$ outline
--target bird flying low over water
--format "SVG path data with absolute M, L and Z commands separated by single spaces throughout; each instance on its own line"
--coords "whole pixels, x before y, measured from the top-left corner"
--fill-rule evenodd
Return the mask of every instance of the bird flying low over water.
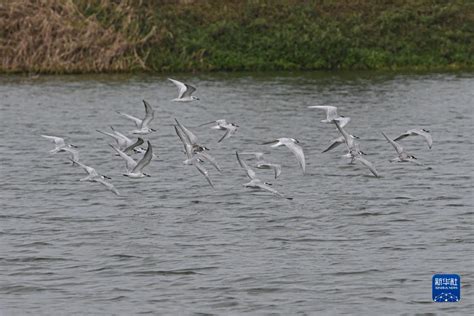
M 337 138 L 332 140 L 330 146 L 326 148 L 326 149 L 321 152 L 324 153 L 331 150 L 335 148 L 341 144 L 343 144 L 346 142 L 344 136 L 341 136 Z M 352 135 L 350 135 L 348 136 L 354 139 L 359 139 L 359 137 Z
M 137 178 L 150 177 L 150 175 L 146 174 L 142 171 L 151 161 L 153 157 L 153 152 L 151 144 L 148 140 L 147 142 L 147 150 L 144 156 L 138 162 L 129 156 L 119 149 L 112 145 L 109 145 L 126 161 L 126 173 L 123 175 L 132 178 Z
M 293 138 L 280 138 L 275 140 L 267 142 L 264 142 L 263 145 L 268 144 L 272 144 L 271 147 L 274 148 L 282 146 L 286 146 L 295 156 L 303 172 L 304 175 L 305 171 L 305 158 L 304 153 L 302 147 L 298 145 L 299 141 Z
M 236 150 L 236 155 L 239 165 L 245 170 L 248 177 L 251 181 L 242 185 L 245 187 L 264 190 L 265 190 L 274 194 L 280 197 L 290 200 L 294 199 L 290 197 L 286 197 L 282 194 L 269 186 L 272 184 L 264 182 L 257 178 L 255 172 L 246 164 L 244 160 L 241 159 L 237 151 Z
M 398 155 L 399 156 L 395 158 L 388 161 L 393 162 L 411 162 L 419 165 L 423 165 L 415 160 L 417 160 L 417 158 L 416 157 L 405 152 L 404 148 L 399 144 L 393 140 L 388 137 L 384 132 L 381 132 L 382 134 L 386 139 L 395 149 Z
M 350 119 L 349 117 L 339 116 L 337 113 L 337 107 L 333 106 L 308 106 L 308 108 L 313 109 L 313 108 L 318 109 L 324 110 L 326 113 L 326 119 L 321 121 L 322 122 L 326 123 L 330 123 L 334 121 L 339 121 L 341 127 L 343 127 L 349 123 Z
M 73 163 L 74 166 L 77 160 L 79 160 L 79 151 L 74 148 L 78 147 L 72 144 L 66 144 L 64 139 L 60 137 L 45 135 L 40 135 L 43 137 L 51 141 L 55 144 L 55 148 L 49 151 L 50 153 L 54 154 L 60 152 L 67 152 L 71 155 L 71 159 Z
M 361 156 L 365 154 L 359 149 L 359 144 L 354 140 L 359 138 L 354 136 L 348 133 L 340 126 L 339 122 L 335 119 L 334 123 L 344 139 L 344 144 L 345 142 L 349 152 L 348 152 L 347 156 L 351 159 L 351 165 L 354 161 L 358 161 L 369 169 L 375 177 L 379 177 L 379 174 L 373 164 L 368 161 Z
M 193 157 L 194 153 L 193 146 L 189 140 L 189 139 L 179 126 L 175 125 L 174 128 L 177 135 L 180 139 L 184 147 L 184 152 L 188 158 L 182 163 L 187 164 L 191 164 L 192 162 Z
M 55 148 L 50 151 L 50 153 L 55 153 L 59 152 L 63 149 L 67 147 L 68 148 L 77 148 L 77 146 L 70 144 L 66 144 L 65 140 L 63 138 L 54 136 L 45 135 L 41 135 L 42 137 L 47 139 L 51 141 L 55 144 Z
M 182 132 L 184 133 L 186 141 L 189 144 L 193 147 L 193 152 L 208 150 L 210 150 L 206 147 L 198 144 L 198 137 L 182 124 L 175 118 L 175 121 Z
M 113 133 L 106 132 L 101 130 L 95 130 L 98 132 L 104 135 L 111 137 L 115 140 L 117 145 L 120 150 L 123 150 L 134 143 L 131 139 L 124 135 L 120 133 L 115 131 L 115 129 L 111 126 Z
M 76 164 L 83 168 L 87 173 L 88 175 L 84 178 L 83 178 L 78 181 L 86 181 L 99 183 L 105 186 L 108 190 L 112 191 L 115 195 L 120 195 L 116 188 L 115 189 L 114 185 L 106 181 L 105 179 L 110 179 L 109 177 L 102 175 L 98 174 L 96 170 L 95 169 L 77 161 L 70 159 L 72 161 Z
M 123 150 L 124 153 L 128 155 L 130 155 L 133 153 L 144 153 L 147 151 L 142 148 L 137 146 L 141 146 L 144 142 L 144 140 L 140 137 L 138 137 L 136 142 L 135 142 L 129 146 L 124 149 Z M 155 158 L 155 156 L 153 153 L 153 158 Z
M 182 162 L 187 165 L 192 165 L 196 163 L 200 163 L 206 161 L 213 165 L 220 173 L 222 170 L 216 161 L 213 156 L 212 156 L 206 152 L 207 149 L 204 150 L 202 146 L 198 145 L 192 145 L 186 136 L 183 132 L 178 126 L 174 126 L 176 134 L 177 134 L 183 144 L 187 158 L 187 159 Z
M 152 132 L 155 132 L 156 130 L 149 127 L 150 122 L 154 119 L 154 110 L 150 104 L 147 101 L 143 100 L 144 105 L 145 109 L 145 115 L 144 119 L 140 119 L 128 114 L 118 111 L 116 112 L 120 115 L 131 120 L 135 123 L 136 127 L 136 129 L 131 131 L 130 133 L 135 134 L 139 134 L 143 135 L 148 134 Z
M 187 165 L 191 165 L 195 166 L 198 171 L 204 176 L 211 187 L 214 188 L 214 185 L 209 175 L 208 170 L 201 164 L 206 161 L 213 165 L 221 173 L 221 169 L 215 160 L 211 155 L 206 152 L 207 148 L 203 146 L 196 144 L 198 140 L 196 136 L 177 120 L 175 120 L 178 125 L 175 125 L 174 128 L 176 133 L 180 139 L 184 147 L 184 151 L 186 155 L 187 159 L 182 162 Z
M 405 138 L 409 136 L 421 136 L 424 138 L 428 145 L 431 150 L 432 144 L 433 142 L 432 137 L 429 131 L 425 129 L 412 129 L 405 132 L 399 136 L 394 139 L 394 141 L 397 141 Z
M 340 124 L 337 120 L 336 120 L 332 122 L 334 123 L 341 134 L 347 147 L 349 152 L 349 156 L 357 154 L 364 154 L 360 151 L 359 147 L 358 142 L 357 144 L 356 139 L 359 137 L 355 137 L 347 132 L 345 130 Z
M 179 102 L 190 102 L 195 100 L 199 100 L 199 98 L 192 96 L 192 92 L 196 91 L 196 88 L 188 84 L 180 82 L 180 81 L 169 78 L 167 79 L 172 82 L 178 89 L 178 97 L 170 101 Z
M 281 173 L 281 166 L 280 164 L 270 163 L 266 161 L 263 157 L 264 154 L 261 152 L 241 152 L 241 154 L 247 154 L 254 155 L 257 160 L 255 167 L 255 168 L 262 169 L 270 169 L 274 171 L 274 176 L 276 180 L 280 175 Z
M 239 126 L 234 123 L 229 123 L 224 119 L 220 119 L 218 120 L 206 123 L 199 125 L 200 126 L 208 125 L 209 124 L 215 123 L 217 124 L 211 127 L 213 129 L 220 130 L 224 130 L 226 131 L 224 135 L 218 140 L 218 144 L 219 143 L 225 139 L 230 137 L 235 134 Z
M 110 133 L 99 130 L 97 132 L 111 137 L 115 139 L 117 144 L 117 148 L 124 152 L 125 154 L 130 155 L 134 153 L 145 153 L 147 149 L 140 147 L 144 142 L 143 138 L 139 137 L 134 141 L 123 134 L 117 131 L 111 126 L 110 127 L 114 133 Z M 158 157 L 153 153 L 153 159 Z

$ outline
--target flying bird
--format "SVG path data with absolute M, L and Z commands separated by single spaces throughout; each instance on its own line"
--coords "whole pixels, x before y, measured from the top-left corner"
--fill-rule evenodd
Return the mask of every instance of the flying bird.
M 187 159 L 183 163 L 187 165 L 192 165 L 197 162 L 202 162 L 206 160 L 210 163 L 220 172 L 222 171 L 221 169 L 213 157 L 205 151 L 204 147 L 195 144 L 191 144 L 189 139 L 180 127 L 175 125 L 174 127 L 176 133 L 182 142 Z
M 246 164 L 244 160 L 241 159 L 237 151 L 236 152 L 236 156 L 239 164 L 245 171 L 247 175 L 247 176 L 250 180 L 251 181 L 242 185 L 245 187 L 252 188 L 256 189 L 265 190 L 274 194 L 280 197 L 285 198 L 289 200 L 290 200 L 294 199 L 290 197 L 286 197 L 282 194 L 269 186 L 272 184 L 264 182 L 257 178 L 255 172 Z
M 395 158 L 388 161 L 393 162 L 412 162 L 416 164 L 421 165 L 421 163 L 417 162 L 417 158 L 416 157 L 405 152 L 404 148 L 399 144 L 393 140 L 388 137 L 384 132 L 381 132 L 382 134 L 386 139 L 395 149 L 398 155 L 399 156 Z
M 307 108 L 314 109 L 312 108 L 324 110 L 326 113 L 326 119 L 321 121 L 321 122 L 326 123 L 330 123 L 334 121 L 339 121 L 341 127 L 343 127 L 350 121 L 350 117 L 339 116 L 337 113 L 337 107 L 333 106 L 310 106 Z
M 138 137 L 136 141 L 136 142 L 123 149 L 123 152 L 128 155 L 130 155 L 133 153 L 143 153 L 147 151 L 142 148 L 137 146 L 141 146 L 144 142 L 144 140 L 140 137 Z M 155 158 L 155 156 L 153 153 L 153 158 Z
M 206 152 L 203 146 L 192 144 L 184 131 L 180 127 L 175 125 L 174 127 L 176 133 L 180 139 L 184 147 L 184 151 L 186 155 L 187 159 L 182 162 L 187 165 L 192 165 L 196 163 L 200 163 L 206 161 L 213 165 L 220 173 L 222 170 L 213 156 L 212 156 Z M 194 139 L 197 140 L 197 138 Z
M 224 119 L 220 119 L 218 120 L 202 124 L 199 126 L 202 126 L 214 123 L 217 124 L 211 127 L 213 129 L 220 130 L 224 130 L 226 131 L 224 135 L 218 140 L 218 143 L 230 137 L 235 134 L 238 129 L 239 126 L 234 123 L 229 123 Z
M 337 138 L 332 140 L 330 145 L 324 150 L 321 152 L 324 153 L 331 150 L 335 148 L 341 144 L 347 143 L 346 142 L 344 136 L 341 136 Z M 352 135 L 349 134 L 349 138 L 350 137 L 354 139 L 359 139 L 359 137 Z
M 433 142 L 432 137 L 429 131 L 425 129 L 411 129 L 402 134 L 394 139 L 394 141 L 397 141 L 405 138 L 409 136 L 421 136 L 424 138 L 428 145 L 431 150 L 432 144 Z
M 192 149 L 193 153 L 198 152 L 200 152 L 206 150 L 210 150 L 206 147 L 198 144 L 198 137 L 182 124 L 175 118 L 175 123 L 176 121 L 177 125 L 184 134 L 187 143 L 191 145 L 193 147 Z
M 145 115 L 144 119 L 140 119 L 128 114 L 118 111 L 116 112 L 120 115 L 131 120 L 135 123 L 136 129 L 131 131 L 132 134 L 139 134 L 143 135 L 148 134 L 152 132 L 155 132 L 156 130 L 149 127 L 149 125 L 154 118 L 154 114 L 155 112 L 151 105 L 147 102 L 144 99 L 143 101 L 145 109 Z
M 148 140 L 147 142 L 147 150 L 145 154 L 138 162 L 113 145 L 109 145 L 126 161 L 126 173 L 123 175 L 132 178 L 137 178 L 150 177 L 150 175 L 146 174 L 142 171 L 151 161 L 153 157 L 153 152 L 151 144 Z
M 108 136 L 112 138 L 116 141 L 117 147 L 121 150 L 123 150 L 128 147 L 135 143 L 134 142 L 134 141 L 128 137 L 121 133 L 115 130 L 113 126 L 110 126 L 111 130 L 112 128 L 113 133 L 106 132 L 101 130 L 95 130 L 98 132 L 104 135 Z
M 75 165 L 77 163 L 75 162 L 79 160 L 79 151 L 75 148 L 79 148 L 78 147 L 72 144 L 66 144 L 65 140 L 63 138 L 54 136 L 44 135 L 40 135 L 43 137 L 51 141 L 55 144 L 55 148 L 49 151 L 50 153 L 54 154 L 60 152 L 66 152 L 70 154 L 73 163 L 71 164 Z
M 302 148 L 299 144 L 299 141 L 293 138 L 280 138 L 275 140 L 263 143 L 263 145 L 268 144 L 272 144 L 271 147 L 274 148 L 282 146 L 286 146 L 295 156 L 301 168 L 302 168 L 303 174 L 305 173 L 305 158 L 304 153 Z
M 361 150 L 360 152 L 359 144 L 355 140 L 359 138 L 352 135 L 345 131 L 345 129 L 341 126 L 337 120 L 333 121 L 333 123 L 334 123 L 341 134 L 347 147 L 349 152 L 348 155 L 351 156 L 359 155 L 364 154 Z
M 274 171 L 274 176 L 276 180 L 280 175 L 281 173 L 281 165 L 279 164 L 272 163 L 268 162 L 263 158 L 264 154 L 261 152 L 241 152 L 241 154 L 249 154 L 254 155 L 257 160 L 255 167 L 255 168 L 262 169 L 270 169 Z
M 191 143 L 189 135 L 182 129 L 183 125 L 173 125 L 176 133 L 180 139 L 184 147 L 184 151 L 187 159 L 182 162 L 187 165 L 191 165 L 195 166 L 198 171 L 205 177 L 208 182 L 210 186 L 214 188 L 214 185 L 212 181 L 206 168 L 201 164 L 205 161 L 208 161 L 212 165 L 221 173 L 221 169 L 213 157 L 206 152 L 202 149 L 206 147 Z M 188 130 L 184 129 L 189 132 L 193 140 L 197 141 L 197 137 Z M 179 124 L 177 120 L 175 121 Z
M 360 150 L 358 143 L 354 140 L 359 138 L 348 133 L 340 126 L 339 122 L 335 119 L 334 123 L 342 135 L 343 141 L 346 145 L 348 149 L 348 154 L 345 156 L 351 159 L 351 164 L 355 162 L 355 161 L 359 162 L 368 168 L 372 173 L 375 177 L 379 177 L 379 174 L 373 164 L 368 161 L 361 156 L 366 154 Z M 326 151 L 330 149 L 329 147 Z
M 54 136 L 45 135 L 41 135 L 42 137 L 47 139 L 51 141 L 55 144 L 55 148 L 51 150 L 50 149 L 50 153 L 54 153 L 53 154 L 61 151 L 62 149 L 67 148 L 76 148 L 78 147 L 72 144 L 66 144 L 65 140 L 63 138 Z
M 112 191 L 115 195 L 120 195 L 116 188 L 115 189 L 114 185 L 106 181 L 105 179 L 110 179 L 109 177 L 102 175 L 98 174 L 96 170 L 93 168 L 82 163 L 78 161 L 74 161 L 73 159 L 69 159 L 72 161 L 76 164 L 83 168 L 87 173 L 87 176 L 79 180 L 80 181 L 86 181 L 99 183 L 105 186 L 108 190 Z
M 188 84 L 180 82 L 180 81 L 169 78 L 167 79 L 172 82 L 178 89 L 178 97 L 170 101 L 179 102 L 190 102 L 195 100 L 199 100 L 199 98 L 192 96 L 192 92 L 196 91 L 196 88 Z

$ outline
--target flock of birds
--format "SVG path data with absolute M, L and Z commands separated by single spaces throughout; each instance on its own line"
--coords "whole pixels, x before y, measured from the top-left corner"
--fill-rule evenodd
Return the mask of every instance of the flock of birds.
M 98 132 L 115 140 L 115 145 L 109 144 L 115 153 L 125 161 L 125 171 L 124 176 L 131 178 L 139 178 L 150 177 L 142 171 L 156 156 L 150 141 L 146 141 L 147 148 L 140 147 L 145 143 L 143 136 L 157 131 L 149 126 L 154 118 L 155 111 L 149 103 L 143 100 L 145 111 L 145 117 L 141 119 L 125 113 L 117 111 L 120 116 L 130 120 L 135 124 L 135 128 L 126 135 L 111 127 L 111 132 L 97 130 Z M 341 136 L 331 141 L 330 146 L 321 152 L 325 153 L 342 144 L 346 145 L 348 152 L 344 156 L 350 159 L 350 164 L 358 162 L 367 167 L 376 178 L 380 176 L 373 164 L 364 158 L 365 154 L 360 148 L 357 136 L 349 134 L 344 128 L 352 119 L 337 114 L 337 108 L 333 106 L 311 106 L 307 108 L 323 110 L 326 112 L 326 118 L 321 122 L 335 125 Z M 179 121 L 175 119 L 174 129 L 184 148 L 185 157 L 184 164 L 195 167 L 205 178 L 211 187 L 215 187 L 205 166 L 209 164 L 219 172 L 223 171 L 206 146 L 200 144 L 197 136 Z M 276 180 L 281 173 L 281 164 L 271 163 L 264 159 L 264 154 L 260 152 L 235 152 L 236 159 L 251 181 L 242 185 L 248 188 L 263 190 L 270 192 L 277 196 L 291 200 L 291 197 L 287 197 L 271 187 L 271 184 L 258 178 L 255 172 L 242 157 L 242 155 L 253 155 L 256 160 L 254 167 L 258 169 L 268 169 L 273 171 Z M 93 168 L 79 161 L 79 152 L 74 144 L 67 143 L 61 137 L 41 135 L 55 144 L 55 148 L 49 152 L 53 154 L 64 152 L 69 153 L 73 166 L 80 166 L 88 175 L 78 181 L 94 182 L 101 184 L 116 195 L 120 195 L 118 191 L 107 176 L 100 174 Z M 420 136 L 424 138 L 431 150 L 433 140 L 429 131 L 424 129 L 412 129 L 403 133 L 394 139 L 389 138 L 383 131 L 382 134 L 389 143 L 394 147 L 398 156 L 389 162 L 409 162 L 421 165 L 414 156 L 406 152 L 398 141 L 410 136 Z M 294 154 L 303 174 L 305 173 L 305 155 L 297 139 L 291 138 L 279 138 L 272 141 L 262 143 L 262 145 L 269 145 L 273 148 L 284 146 Z M 191 102 L 200 99 L 192 95 L 196 88 L 188 84 L 172 79 L 168 79 L 178 88 L 178 97 L 170 101 L 179 102 Z M 221 142 L 233 136 L 240 127 L 234 123 L 228 123 L 224 118 L 213 121 L 198 126 L 213 124 L 212 129 L 225 131 L 223 135 L 217 142 Z M 138 154 L 142 155 L 139 160 L 132 157 Z M 128 136 L 133 136 L 137 139 L 132 139 Z

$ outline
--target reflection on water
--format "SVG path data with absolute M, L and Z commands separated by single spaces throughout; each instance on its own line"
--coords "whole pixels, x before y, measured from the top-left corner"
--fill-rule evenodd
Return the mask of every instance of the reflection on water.
M 473 309 L 472 226 L 472 153 L 474 81 L 472 74 L 394 74 L 355 73 L 279 74 L 214 74 L 195 77 L 175 76 L 196 86 L 199 102 L 181 104 L 168 101 L 176 96 L 176 88 L 163 77 L 93 76 L 40 77 L 36 79 L 13 76 L 0 78 L 0 114 L 1 205 L 0 311 L 4 314 L 39 313 L 134 314 L 159 311 L 166 314 L 215 313 L 270 313 L 293 314 L 297 312 L 335 314 L 446 312 L 466 313 Z M 124 133 L 134 126 L 114 112 L 121 111 L 142 117 L 144 98 L 156 108 L 154 127 L 159 131 L 148 136 L 158 157 L 148 168 L 149 178 L 134 180 L 123 177 L 124 163 L 107 145 L 110 140 L 95 131 L 112 125 Z M 306 108 L 310 105 L 337 105 L 341 114 L 353 118 L 346 130 L 360 137 L 361 146 L 383 177 L 376 180 L 364 166 L 346 164 L 343 145 L 328 153 L 320 153 L 338 133 L 334 127 L 320 122 L 325 114 Z M 182 147 L 172 128 L 175 117 L 194 130 L 225 170 L 221 175 L 209 169 L 217 189 L 213 191 L 195 169 L 183 165 Z M 235 159 L 235 151 L 266 151 L 267 159 L 284 165 L 280 178 L 274 181 L 272 171 L 259 170 L 257 174 L 279 191 L 294 197 L 293 202 L 241 187 L 248 180 Z M 38 135 L 43 134 L 65 136 L 79 146 L 82 161 L 110 177 L 123 196 L 117 197 L 98 185 L 76 181 L 84 175 L 81 169 L 71 167 L 64 156 L 47 153 L 53 146 Z M 381 130 L 394 137 L 409 128 L 428 128 L 435 139 L 431 151 L 419 137 L 402 140 L 405 148 L 431 169 L 409 164 L 389 164 L 396 151 L 382 138 Z M 462 276 L 463 298 L 459 304 L 431 304 L 431 276 L 436 273 L 456 273 Z M 303 177 L 293 155 L 284 148 L 273 149 L 258 144 L 280 137 L 295 137 L 301 142 L 306 154 L 307 174 Z M 241 126 L 236 135 L 218 144 L 221 133 L 199 124 L 222 118 Z

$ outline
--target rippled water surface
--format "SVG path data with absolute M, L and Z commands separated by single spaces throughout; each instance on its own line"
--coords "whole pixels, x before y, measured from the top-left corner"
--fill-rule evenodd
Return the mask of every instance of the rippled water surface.
M 445 313 L 468 314 L 474 310 L 473 193 L 473 142 L 474 76 L 470 74 L 327 74 L 251 74 L 175 76 L 196 86 L 200 101 L 192 103 L 172 103 L 177 90 L 165 77 L 90 76 L 40 77 L 0 77 L 0 168 L 0 315 L 134 314 L 147 313 L 162 314 L 385 314 Z M 156 108 L 155 133 L 148 136 L 158 157 L 145 171 L 152 177 L 135 180 L 122 176 L 124 164 L 107 145 L 111 140 L 95 131 L 113 126 L 123 132 L 131 131 L 134 125 L 114 112 L 119 111 L 142 117 L 144 98 Z M 361 138 L 361 147 L 383 177 L 376 179 L 361 165 L 348 165 L 343 146 L 324 154 L 320 152 L 339 134 L 333 125 L 321 123 L 324 113 L 306 108 L 310 105 L 337 105 L 341 114 L 353 118 L 346 129 Z M 172 126 L 175 117 L 193 130 L 222 166 L 222 175 L 208 168 L 217 189 L 213 190 L 193 166 L 183 166 L 184 154 Z M 235 159 L 235 151 L 266 151 L 268 160 L 283 164 L 282 176 L 274 181 L 271 171 L 258 170 L 258 175 L 284 194 L 294 197 L 293 202 L 241 186 L 248 180 Z M 53 145 L 38 135 L 42 134 L 59 135 L 80 147 L 81 160 L 110 177 L 122 196 L 115 196 L 99 184 L 79 182 L 84 171 L 71 165 L 64 154 L 48 154 Z M 382 137 L 381 130 L 394 137 L 409 128 L 427 128 L 435 138 L 431 151 L 421 138 L 409 138 L 400 142 L 425 165 L 388 163 L 397 153 Z M 436 272 L 461 274 L 462 296 L 460 303 L 442 304 L 431 302 L 431 278 Z M 298 138 L 306 154 L 307 174 L 303 176 L 292 154 L 285 148 L 272 149 L 261 142 L 284 136 Z M 241 127 L 235 136 L 217 144 L 222 132 L 197 125 L 223 117 Z

